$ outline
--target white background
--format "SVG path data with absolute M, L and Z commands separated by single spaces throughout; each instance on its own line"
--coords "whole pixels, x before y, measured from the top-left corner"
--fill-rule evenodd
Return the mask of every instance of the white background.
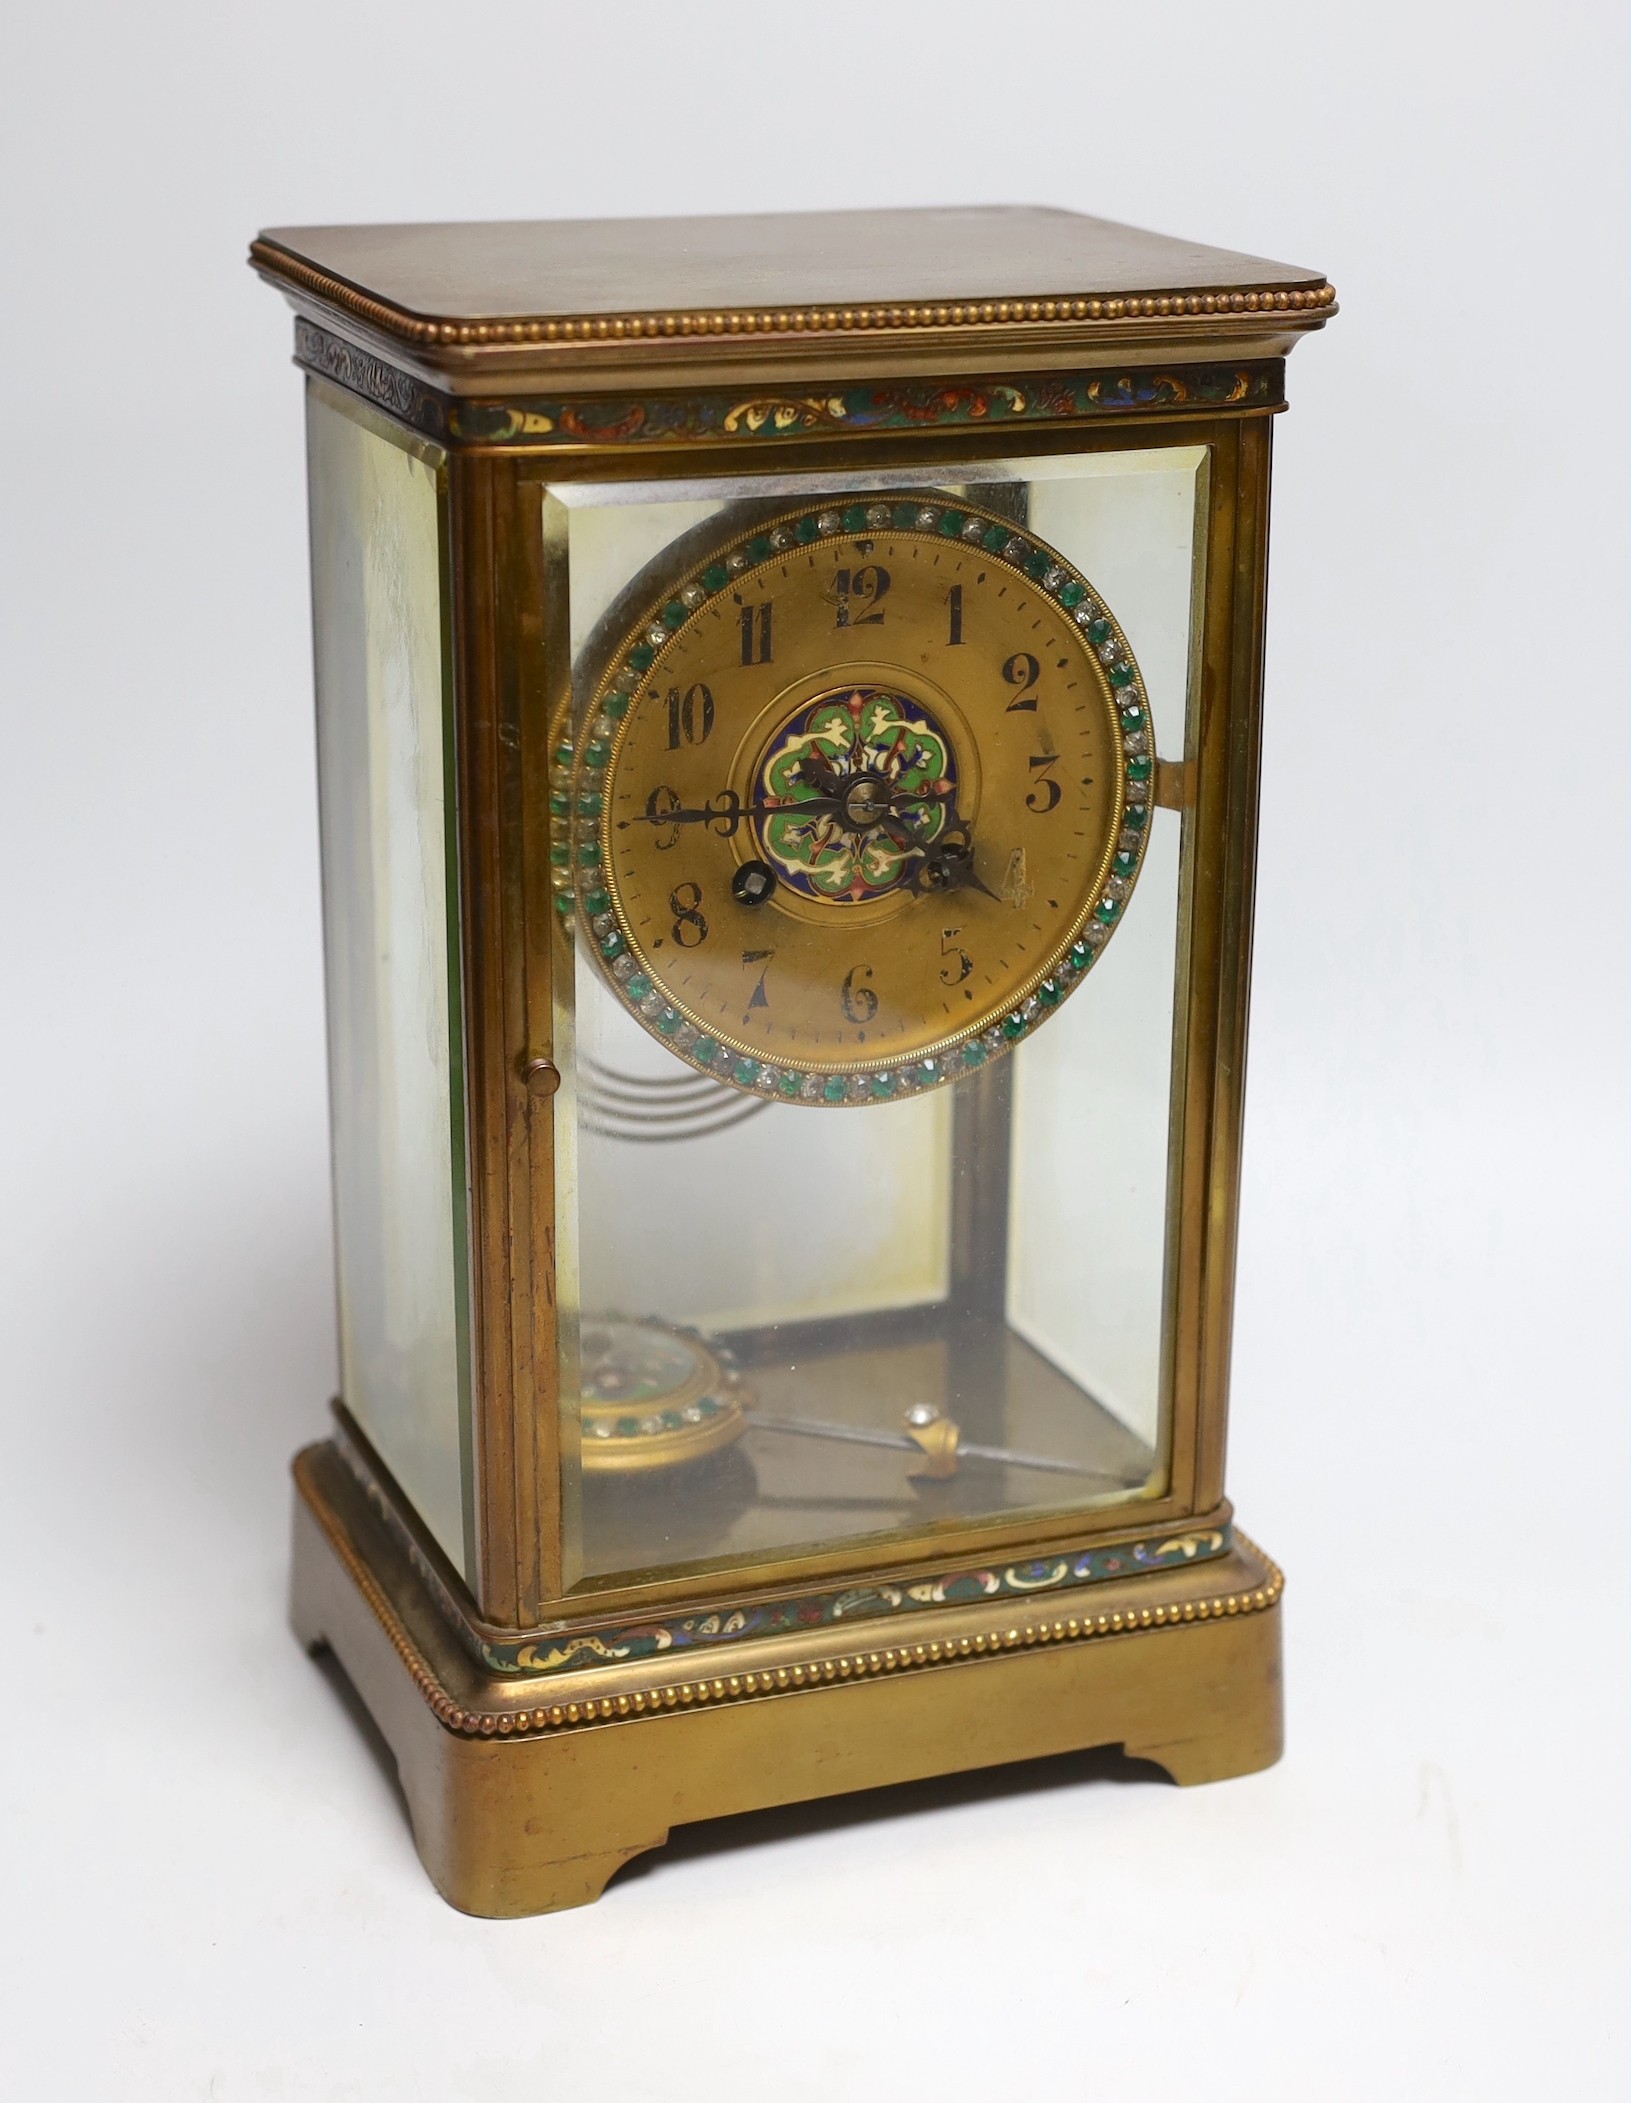
M 151 4 L 31 7 L 9 18 L 4 71 L 4 969 L 5 1078 L 0 2092 L 30 2098 L 772 2097 L 1422 2099 L 1619 2096 L 1623 2084 L 1625 1262 L 1621 168 L 1622 10 L 1613 2 L 888 5 Z M 318 1429 L 333 1380 L 300 416 L 287 313 L 240 262 L 259 223 L 991 200 L 1057 202 L 1328 270 L 1345 311 L 1294 354 L 1279 463 L 1255 1022 L 1231 1484 L 1245 1522 L 1288 1565 L 1290 1751 L 1272 1773 L 1195 1793 L 1050 1771 L 692 1836 L 587 1911 L 510 1925 L 462 1919 L 431 1893 L 374 1754 L 282 1624 L 288 1453 Z

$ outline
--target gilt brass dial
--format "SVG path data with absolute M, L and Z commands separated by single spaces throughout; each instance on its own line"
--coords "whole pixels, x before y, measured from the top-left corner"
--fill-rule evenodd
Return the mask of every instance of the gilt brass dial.
M 882 1101 L 955 1078 L 1022 1040 L 1081 981 L 1123 915 L 1146 840 L 1153 744 L 1141 678 L 1118 624 L 1078 571 L 1032 533 L 969 503 L 927 493 L 794 513 L 723 541 L 677 578 L 617 644 L 586 708 L 556 857 L 596 958 L 625 1005 L 681 1057 L 738 1087 L 815 1105 Z

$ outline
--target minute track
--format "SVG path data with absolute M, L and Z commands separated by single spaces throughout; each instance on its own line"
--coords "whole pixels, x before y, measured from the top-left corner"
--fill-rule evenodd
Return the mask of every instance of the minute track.
M 739 1088 L 796 1103 L 837 1106 L 890 1100 L 950 1081 L 1022 1042 L 1085 977 L 1119 921 L 1140 867 L 1149 814 L 1148 707 L 1125 637 L 1084 577 L 1044 542 L 979 507 L 932 492 L 891 501 L 886 533 L 851 531 L 855 505 L 785 516 L 717 544 L 632 623 L 582 716 L 570 789 L 572 866 L 581 930 L 625 1008 L 682 1059 Z M 962 949 L 983 956 L 958 1015 L 947 1017 L 938 913 L 960 917 Z M 1020 635 L 1032 637 L 1034 710 L 1006 714 L 1000 672 Z M 741 610 L 769 608 L 772 657 L 737 663 Z M 745 903 L 732 878 L 748 862 L 772 872 Z M 734 959 L 745 946 L 771 953 L 754 988 Z M 1008 915 L 1041 893 L 1048 911 L 1030 910 L 1020 943 Z M 693 916 L 669 948 L 670 894 Z M 837 586 L 870 561 L 869 599 Z M 961 594 L 958 634 L 946 622 L 948 580 Z

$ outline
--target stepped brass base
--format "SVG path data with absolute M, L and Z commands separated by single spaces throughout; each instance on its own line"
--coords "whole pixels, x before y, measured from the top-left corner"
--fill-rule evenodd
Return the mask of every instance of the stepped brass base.
M 1094 1585 L 1091 1600 L 1004 1599 L 913 1614 L 910 1628 L 828 1628 L 740 1643 L 697 1659 L 651 1658 L 562 1675 L 487 1674 L 461 1645 L 330 1443 L 298 1458 L 291 1618 L 304 1644 L 332 1649 L 393 1750 L 424 1865 L 444 1897 L 464 1911 L 494 1918 L 552 1911 L 593 1901 L 622 1863 L 663 1843 L 676 1824 L 1053 1753 L 1118 1744 L 1189 1785 L 1270 1766 L 1282 1750 L 1279 1571 L 1239 1535 L 1225 1557 Z

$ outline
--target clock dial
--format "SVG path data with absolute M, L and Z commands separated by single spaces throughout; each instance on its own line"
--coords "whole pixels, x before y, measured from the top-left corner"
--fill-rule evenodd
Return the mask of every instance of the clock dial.
M 624 1004 L 682 1058 L 737 1086 L 797 1102 L 829 1105 L 884 1101 L 958 1077 L 1022 1040 L 1082 980 L 1122 916 L 1143 855 L 1153 748 L 1143 684 L 1119 626 L 1080 573 L 1032 534 L 980 508 L 927 495 L 792 514 L 722 542 L 674 579 L 614 648 L 588 708 L 555 851 L 598 961 Z

